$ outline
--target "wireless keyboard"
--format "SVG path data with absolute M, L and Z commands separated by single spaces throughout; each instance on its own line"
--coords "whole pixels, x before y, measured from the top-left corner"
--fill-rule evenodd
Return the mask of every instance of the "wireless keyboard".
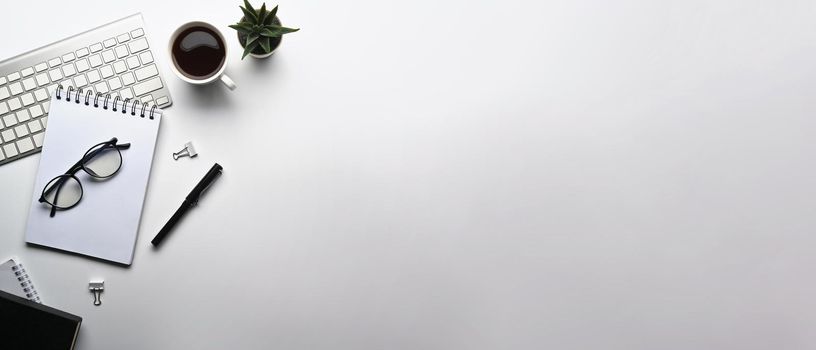
M 110 94 L 111 99 L 116 97 L 137 99 L 144 103 L 150 102 L 162 108 L 172 105 L 170 94 L 154 60 L 155 56 L 147 39 L 141 14 L 136 14 L 0 62 L 0 166 L 40 151 L 47 125 L 50 97 L 59 85 L 102 94 Z

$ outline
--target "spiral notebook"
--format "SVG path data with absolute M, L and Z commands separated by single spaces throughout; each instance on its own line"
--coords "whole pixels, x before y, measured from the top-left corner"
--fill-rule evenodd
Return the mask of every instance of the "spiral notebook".
M 38 303 L 42 302 L 27 272 L 23 266 L 19 261 L 12 258 L 0 265 L 0 290 L 25 298 Z
M 30 206 L 25 242 L 76 253 L 127 265 L 131 265 L 145 196 L 153 160 L 155 145 L 163 112 L 154 105 L 103 94 L 77 91 L 70 87 L 57 89 L 51 98 L 51 102 L 40 162 Z M 50 206 L 39 201 L 43 189 L 51 179 L 64 173 L 83 157 L 88 148 L 117 137 L 119 143 L 131 143 L 130 149 L 121 150 L 121 167 L 116 174 L 105 180 L 96 180 L 81 169 L 76 175 L 82 187 L 82 195 L 78 204 L 67 210 L 57 210 L 55 217 L 50 217 Z

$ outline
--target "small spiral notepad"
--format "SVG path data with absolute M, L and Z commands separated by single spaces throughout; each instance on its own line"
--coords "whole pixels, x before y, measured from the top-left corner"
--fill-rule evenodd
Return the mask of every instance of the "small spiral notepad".
M 40 303 L 41 303 L 40 297 L 23 265 L 14 259 L 10 259 L 1 265 L 0 266 L 0 290 Z

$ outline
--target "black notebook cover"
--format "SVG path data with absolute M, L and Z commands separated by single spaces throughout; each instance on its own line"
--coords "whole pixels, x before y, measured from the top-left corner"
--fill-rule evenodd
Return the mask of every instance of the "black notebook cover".
M 0 338 L 0 349 L 36 349 L 48 350 L 53 349 L 68 350 L 73 349 L 82 319 L 77 316 L 28 300 L 6 292 L 0 291 Z

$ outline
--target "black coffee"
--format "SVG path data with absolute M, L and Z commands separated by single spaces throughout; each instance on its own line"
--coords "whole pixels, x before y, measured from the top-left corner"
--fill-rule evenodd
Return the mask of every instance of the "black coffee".
M 205 27 L 197 26 L 186 29 L 178 35 L 173 44 L 171 52 L 174 63 L 184 75 L 192 79 L 205 79 L 217 73 L 225 61 L 226 56 L 224 44 L 218 34 L 209 28 Z

